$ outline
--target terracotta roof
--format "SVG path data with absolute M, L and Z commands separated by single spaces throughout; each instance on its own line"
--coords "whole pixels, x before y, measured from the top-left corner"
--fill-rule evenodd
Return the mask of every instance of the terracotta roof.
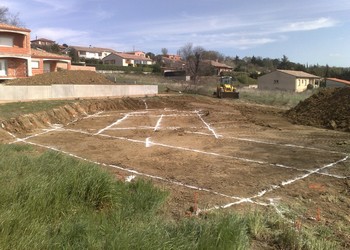
M 68 56 L 61 55 L 47 52 L 42 50 L 35 49 L 31 49 L 31 52 L 32 58 L 41 58 L 58 59 L 70 60 L 72 59 Z
M 205 60 L 206 62 L 210 62 L 211 65 L 218 68 L 223 68 L 232 69 L 234 68 L 230 66 L 223 63 L 220 63 L 216 61 L 212 60 Z
M 130 52 L 125 52 L 123 53 L 130 54 L 140 53 L 147 54 L 145 52 L 141 51 L 128 51 Z
M 95 53 L 100 53 L 105 52 L 116 53 L 116 51 L 112 49 L 107 48 L 91 47 L 74 46 L 69 46 L 69 48 L 74 48 L 75 50 L 82 51 L 90 52 Z
M 112 53 L 114 54 L 121 57 L 125 59 L 139 60 L 148 61 L 153 61 L 150 58 L 139 56 L 131 54 L 123 53 Z
M 163 55 L 162 60 L 166 62 L 181 63 L 187 63 L 185 61 L 174 59 L 166 57 L 164 57 Z
M 30 30 L 25 28 L 15 26 L 3 23 L 0 23 L 0 29 L 9 30 L 15 31 L 19 31 L 30 32 Z
M 345 80 L 336 78 L 327 78 L 327 80 L 329 80 L 341 83 L 345 84 L 350 86 L 350 81 Z
M 312 74 L 307 73 L 302 71 L 286 70 L 277 70 L 277 71 L 291 75 L 296 77 L 305 78 L 321 78 L 317 76 Z

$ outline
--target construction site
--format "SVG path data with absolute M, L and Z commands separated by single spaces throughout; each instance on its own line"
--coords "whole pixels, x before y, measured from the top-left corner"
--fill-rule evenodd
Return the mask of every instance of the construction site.
M 140 178 L 150 179 L 158 186 L 170 191 L 166 212 L 179 219 L 189 213 L 198 214 L 221 210 L 228 211 L 244 211 L 248 209 L 272 208 L 285 219 L 292 222 L 296 218 L 309 223 L 349 223 L 350 161 L 350 134 L 347 132 L 294 124 L 290 117 L 296 116 L 295 112 L 288 118 L 286 111 L 278 108 L 223 99 L 195 96 L 174 95 L 161 97 L 112 99 L 106 100 L 88 100 L 79 102 L 46 112 L 25 115 L 2 122 L 1 142 L 11 143 L 29 144 L 42 149 L 50 149 L 86 161 L 95 163 L 108 170 L 121 180 Z M 347 114 L 344 119 L 350 119 Z

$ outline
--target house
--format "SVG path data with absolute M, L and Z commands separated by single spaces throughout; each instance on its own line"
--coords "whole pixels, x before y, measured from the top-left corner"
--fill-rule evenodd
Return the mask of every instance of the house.
M 112 53 L 116 53 L 116 51 L 112 49 L 104 48 L 92 47 L 70 46 L 65 50 L 66 55 L 67 54 L 73 49 L 76 51 L 77 55 L 79 58 L 94 59 L 102 60 L 105 57 Z
M 161 60 L 161 64 L 163 71 L 170 70 L 184 70 L 186 67 L 186 62 L 182 61 L 181 58 L 182 57 L 174 57 L 162 56 Z
M 204 60 L 204 62 L 210 64 L 213 68 L 214 66 L 217 75 L 221 75 L 224 72 L 232 72 L 233 69 L 234 68 L 230 66 L 223 63 L 221 63 L 216 60 L 217 61 L 211 60 Z
M 168 55 L 164 55 L 163 58 L 167 58 L 175 61 L 182 61 L 182 59 L 180 55 L 176 55 L 166 54 Z
M 131 52 L 124 52 L 127 54 L 135 55 L 138 56 L 146 58 L 144 57 L 146 57 L 146 53 L 142 51 L 135 51 Z
M 71 58 L 68 56 L 51 53 L 38 49 L 32 49 L 31 52 L 31 62 L 32 74 L 34 75 L 51 72 L 54 72 L 58 70 L 58 68 L 69 70 L 71 69 Z
M 102 60 L 104 64 L 113 64 L 119 66 L 130 66 L 134 67 L 138 65 L 152 65 L 153 63 L 153 61 L 149 58 L 142 56 L 132 54 L 124 53 L 113 53 L 102 59 Z
M 65 68 L 69 70 L 71 65 L 71 58 L 66 56 L 50 53 L 37 49 L 32 49 L 30 45 L 30 30 L 25 28 L 18 27 L 0 23 L 0 80 L 29 77 L 30 76 L 47 72 L 57 71 L 57 64 L 62 62 L 65 66 Z
M 342 87 L 350 87 L 350 81 L 342 80 L 343 79 L 331 78 L 327 78 L 326 81 L 326 86 L 327 88 Z
M 0 23 L 0 80 L 10 79 L 15 78 L 27 77 L 32 75 L 31 64 L 31 58 L 30 35 L 30 29 L 22 28 L 2 23 Z
M 45 38 L 41 38 L 33 40 L 31 42 L 32 45 L 37 46 L 51 46 L 55 44 L 55 41 L 50 40 Z
M 278 90 L 287 91 L 300 92 L 304 91 L 309 88 L 318 88 L 320 85 L 321 78 L 317 76 L 301 71 L 287 70 L 277 70 L 272 72 L 271 72 L 262 76 L 258 77 L 258 89 L 263 90 Z

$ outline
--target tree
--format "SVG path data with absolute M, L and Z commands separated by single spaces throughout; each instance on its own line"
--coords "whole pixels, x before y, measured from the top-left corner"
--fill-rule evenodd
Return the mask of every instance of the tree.
M 70 48 L 69 51 L 69 55 L 71 58 L 73 63 L 74 62 L 79 62 L 80 60 L 78 56 L 78 53 L 76 49 L 72 48 Z
M 224 59 L 224 57 L 220 52 L 216 51 L 210 50 L 208 51 L 203 51 L 203 59 L 206 60 L 223 61 Z
M 41 49 L 46 51 L 50 53 L 61 54 L 61 50 L 60 46 L 56 43 L 49 45 L 43 45 L 31 44 L 31 47 L 35 49 Z
M 147 52 L 149 53 L 146 53 L 146 57 L 147 57 L 153 60 L 155 59 L 155 54 L 151 52 Z
M 283 70 L 292 69 L 290 68 L 291 64 L 287 56 L 285 55 L 283 55 L 282 59 L 279 65 L 278 64 L 278 69 L 285 69 Z
M 189 73 L 192 79 L 194 86 L 196 87 L 199 80 L 200 74 L 200 70 L 203 63 L 203 55 L 205 51 L 202 47 L 198 46 L 194 47 L 192 43 L 187 43 L 187 44 L 180 48 L 179 53 L 180 51 L 180 55 L 186 62 L 186 67 L 187 73 Z
M 10 25 L 19 26 L 17 27 L 22 27 L 24 26 L 19 19 L 19 14 L 14 14 L 10 13 L 8 8 L 6 7 L 0 7 L 0 23 L 5 23 Z
M 168 54 L 168 49 L 166 48 L 162 48 L 161 51 L 163 56 L 169 55 Z

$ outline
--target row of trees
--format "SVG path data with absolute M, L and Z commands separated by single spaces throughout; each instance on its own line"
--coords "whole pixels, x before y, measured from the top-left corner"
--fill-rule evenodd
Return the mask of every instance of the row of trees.
M 258 72 L 261 74 L 267 73 L 277 69 L 293 70 L 302 71 L 322 77 L 333 77 L 342 79 L 346 80 L 350 80 L 350 68 L 338 67 L 331 67 L 328 65 L 306 65 L 289 61 L 288 57 L 284 54 L 283 57 L 279 59 L 274 59 L 251 56 L 253 57 L 245 57 L 242 59 L 237 58 L 239 57 L 231 58 L 229 57 L 225 59 L 229 62 L 233 62 L 235 66 L 235 71 L 241 71 L 248 72 L 255 79 L 259 74 L 255 73 Z

